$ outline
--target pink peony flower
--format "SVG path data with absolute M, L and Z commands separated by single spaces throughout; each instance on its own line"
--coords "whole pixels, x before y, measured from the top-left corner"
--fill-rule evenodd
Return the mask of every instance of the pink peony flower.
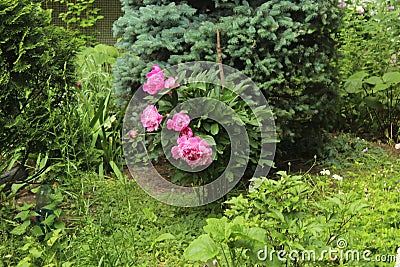
M 387 6 L 387 11 L 391 11 L 395 9 L 394 6 L 389 6 L 388 8 Z
M 158 112 L 157 108 L 153 105 L 148 105 L 144 110 L 141 116 L 141 120 L 142 124 L 147 130 L 147 131 L 151 132 L 158 129 L 158 127 L 160 124 L 162 120 L 162 117 Z
M 152 95 L 156 94 L 159 91 L 163 89 L 165 84 L 164 79 L 165 78 L 164 74 L 161 69 L 158 65 L 153 65 L 152 70 L 151 72 L 147 73 L 146 78 L 147 76 L 147 80 L 146 82 L 143 86 L 143 90 L 148 93 Z
M 395 149 L 398 150 L 400 149 L 400 143 L 399 143 L 395 145 Z
M 197 166 L 206 165 L 212 162 L 212 150 L 208 143 L 197 136 L 188 138 L 183 136 L 178 139 L 178 146 L 174 146 L 171 150 L 172 156 L 176 159 L 181 158 L 186 161 L 188 165 L 193 166 Z
M 181 111 L 181 112 L 174 115 L 173 118 L 168 120 L 167 123 L 167 128 L 170 130 L 180 131 L 184 128 L 188 126 L 190 122 L 190 117 L 183 112 L 185 111 Z
M 193 137 L 193 132 L 191 128 L 189 127 L 186 127 L 182 128 L 182 129 L 179 134 L 179 138 L 182 137 L 186 137 L 188 138 Z
M 133 130 L 132 129 L 129 133 L 130 140 L 131 139 L 132 139 L 137 135 L 137 131 Z
M 179 77 L 169 77 L 165 82 L 164 87 L 165 85 L 165 88 L 171 89 L 175 88 L 179 86 L 179 84 L 176 84 L 176 82 L 178 78 Z
M 160 72 L 162 72 L 162 70 L 159 65 L 156 65 L 156 64 L 152 66 L 152 71 L 151 71 L 145 75 L 147 76 L 145 77 L 149 78 L 154 75 Z
M 347 4 L 344 2 L 340 2 L 338 5 L 339 8 L 345 8 Z

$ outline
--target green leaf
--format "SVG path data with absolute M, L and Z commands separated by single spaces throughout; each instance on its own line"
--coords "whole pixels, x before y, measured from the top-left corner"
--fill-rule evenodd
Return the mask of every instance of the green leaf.
M 350 76 L 347 80 L 362 80 L 369 75 L 368 73 L 364 71 L 359 71 L 361 72 L 357 72 Z
M 219 131 L 219 127 L 217 123 L 215 123 L 211 125 L 211 134 L 213 135 L 217 135 Z
M 47 240 L 47 244 L 49 247 L 53 246 L 56 241 L 60 238 L 60 235 L 61 229 L 57 229 L 52 232 L 51 233 L 51 237 Z
M 38 225 L 36 225 L 32 227 L 31 232 L 33 235 L 37 237 L 38 236 L 40 236 L 44 234 L 40 226 Z
M 344 86 L 347 93 L 357 93 L 362 89 L 363 79 L 369 74 L 363 71 L 362 72 L 358 72 L 350 76 L 347 80 Z
M 124 176 L 118 167 L 115 163 L 114 161 L 110 161 L 109 164 L 113 170 L 119 180 L 124 180 Z
M 249 229 L 247 234 L 249 238 L 250 238 L 261 243 L 265 243 L 267 241 L 266 238 L 266 230 L 265 230 L 261 228 L 254 227 Z
M 53 211 L 54 215 L 58 218 L 61 216 L 62 210 L 61 208 L 58 208 Z
M 283 215 L 280 211 L 276 210 L 273 210 L 269 213 L 267 214 L 273 218 L 280 220 L 281 222 L 285 222 L 284 216 Z
M 10 233 L 16 235 L 21 235 L 25 233 L 27 229 L 27 228 L 30 224 L 30 221 L 28 220 L 26 221 L 25 221 L 20 225 L 14 228 Z
M 366 83 L 374 85 L 380 84 L 384 83 L 383 82 L 382 78 L 375 76 L 373 76 L 369 78 L 364 81 Z
M 154 242 L 158 242 L 166 240 L 169 240 L 176 239 L 176 237 L 170 233 L 166 233 L 162 234 L 155 239 Z
M 152 243 L 150 249 L 154 249 L 152 248 L 154 247 L 156 243 L 167 240 L 173 240 L 177 238 L 173 235 L 169 233 L 165 233 L 163 234 L 162 234 L 155 239 Z
M 217 255 L 218 255 L 219 251 L 217 244 L 207 235 L 203 234 L 193 241 L 187 248 L 184 252 L 184 257 L 189 260 L 205 262 L 212 259 Z
M 49 215 L 44 221 L 41 222 L 45 225 L 50 226 L 54 223 L 55 218 L 56 218 L 54 214 Z
M 29 252 L 34 258 L 38 258 L 42 255 L 42 251 L 39 251 L 36 247 L 32 247 L 29 251 Z
M 29 210 L 26 210 L 22 211 L 15 216 L 15 220 L 16 219 L 20 218 L 23 222 L 24 221 L 28 219 L 30 215 L 30 211 Z
M 211 136 L 209 135 L 199 134 L 199 137 L 208 143 L 208 145 L 212 146 L 216 146 L 216 144 L 215 139 Z
M 207 221 L 207 225 L 203 227 L 206 233 L 208 233 L 213 239 L 214 240 L 218 242 L 223 242 L 228 240 L 230 236 L 231 232 L 231 226 L 228 222 L 226 217 L 222 217 L 221 219 L 214 218 L 210 218 L 205 221 Z
M 55 228 L 58 229 L 65 229 L 65 223 L 63 222 L 55 222 L 54 225 Z
M 18 263 L 17 267 L 30 267 L 32 266 L 30 262 L 31 258 L 28 256 L 25 257 L 25 258 L 18 262 Z
M 376 92 L 383 91 L 390 87 L 390 85 L 385 83 L 380 83 L 382 84 L 376 84 L 374 88 L 372 89 Z
M 368 107 L 375 109 L 383 109 L 386 107 L 380 101 L 378 98 L 379 97 L 368 96 L 363 99 L 363 100 Z
M 400 73 L 398 72 L 388 72 L 390 73 L 385 73 L 382 78 L 383 78 L 384 82 L 391 84 L 395 84 L 400 83 Z
M 21 188 L 26 184 L 24 183 L 20 183 L 22 184 L 12 184 L 11 189 L 12 194 L 14 194 Z

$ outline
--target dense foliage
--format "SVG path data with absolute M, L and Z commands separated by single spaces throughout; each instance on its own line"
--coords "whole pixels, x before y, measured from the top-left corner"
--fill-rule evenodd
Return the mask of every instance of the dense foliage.
M 181 62 L 203 60 L 216 61 L 217 29 L 221 34 L 221 54 L 223 63 L 242 71 L 247 75 L 261 88 L 276 115 L 279 136 L 283 141 L 280 145 L 280 152 L 285 153 L 311 154 L 317 151 L 317 144 L 321 141 L 323 129 L 327 129 L 334 114 L 333 101 L 336 97 L 335 76 L 332 65 L 336 58 L 332 35 L 340 24 L 336 6 L 333 2 L 304 0 L 298 1 L 206 1 L 199 4 L 194 1 L 136 1 L 122 0 L 125 15 L 114 24 L 114 34 L 122 40 L 116 46 L 124 52 L 124 56 L 118 59 L 114 70 L 115 80 L 114 89 L 119 96 L 125 99 L 143 83 L 146 70 L 154 63 L 164 66 L 172 65 Z M 293 142 L 297 143 L 294 150 Z
M 254 172 L 265 173 L 272 164 L 275 148 L 275 137 L 273 117 L 265 100 L 249 78 L 224 65 L 225 81 L 225 87 L 213 82 L 219 81 L 218 64 L 204 63 L 179 65 L 169 68 L 164 73 L 156 64 L 147 76 L 152 75 L 134 96 L 127 109 L 124 124 L 125 131 L 124 136 L 130 131 L 134 131 L 134 137 L 131 136 L 124 146 L 128 166 L 133 168 L 132 164 L 147 161 L 147 153 L 151 159 L 165 158 L 170 161 L 168 174 L 172 182 L 187 185 L 206 184 L 222 176 L 231 182 L 240 180 L 247 169 L 247 178 L 251 178 Z M 182 140 L 177 134 L 187 136 L 193 143 L 197 136 L 213 147 L 212 152 L 209 156 L 209 162 L 204 160 L 208 150 L 197 153 L 192 145 L 190 155 L 188 145 L 179 145 Z M 186 158 L 199 159 L 200 163 L 195 162 L 190 166 L 190 160 L 180 162 L 174 152 L 174 148 L 184 147 Z M 149 114 L 147 110 L 152 111 L 147 122 L 143 120 L 144 114 Z M 165 84 L 172 79 L 174 85 L 164 89 Z M 146 92 L 156 85 L 160 92 L 152 91 Z M 176 119 L 180 126 L 172 125 Z M 160 76 L 158 81 L 151 77 Z M 200 166 L 209 165 L 206 170 Z M 152 104 L 158 101 L 157 107 Z M 143 126 L 147 128 L 145 135 Z M 197 155 L 204 157 L 200 160 Z M 264 125 L 261 130 L 259 124 Z M 146 145 L 146 151 L 142 146 Z M 248 139 L 242 138 L 247 135 Z
M 0 150 L 4 152 L 13 148 L 20 147 L 26 149 L 26 155 L 30 152 L 50 150 L 55 137 L 52 133 L 55 126 L 62 121 L 63 112 L 61 110 L 64 103 L 70 101 L 72 95 L 68 85 L 74 81 L 74 75 L 73 56 L 82 43 L 76 35 L 62 28 L 50 25 L 50 13 L 41 9 L 38 4 L 34 4 L 27 0 L 6 0 L 0 2 L 0 29 L 2 33 L 0 44 L 0 84 L 1 88 L 0 101 Z
M 397 6 L 393 6 L 394 2 L 378 0 L 367 2 L 350 2 L 341 6 L 344 14 L 343 21 L 343 27 L 337 36 L 338 50 L 341 56 L 338 67 L 341 75 L 340 93 L 342 100 L 339 124 L 337 128 L 341 130 L 348 131 L 370 138 L 377 138 L 383 140 L 397 140 L 397 133 L 400 126 L 397 119 L 399 111 L 397 101 L 397 81 L 393 78 L 398 74 L 385 74 L 393 71 L 397 71 L 399 66 L 398 53 L 400 48 L 399 35 L 399 19 L 400 11 Z

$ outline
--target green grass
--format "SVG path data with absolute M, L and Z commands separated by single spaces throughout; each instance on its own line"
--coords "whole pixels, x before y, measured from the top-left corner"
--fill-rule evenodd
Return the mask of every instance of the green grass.
M 100 179 L 95 173 L 78 173 L 57 186 L 64 198 L 60 206 L 65 214 L 60 217 L 66 226 L 59 231 L 55 230 L 42 243 L 28 230 L 24 235 L 13 235 L 9 232 L 22 222 L 13 218 L 17 214 L 11 202 L 1 208 L 0 234 L 0 266 L 66 266 L 194 266 L 183 259 L 183 252 L 191 241 L 203 233 L 206 218 L 222 216 L 222 201 L 196 208 L 173 207 L 159 202 L 146 194 L 133 180 L 123 181 L 112 179 Z M 323 177 L 318 174 L 304 176 L 323 195 L 356 193 L 360 198 L 364 198 L 369 206 L 365 211 L 348 226 L 343 237 L 347 240 L 349 249 L 370 250 L 376 255 L 393 255 L 400 244 L 400 164 L 399 153 L 392 148 L 389 152 L 368 143 L 369 150 L 363 154 L 358 147 L 350 147 L 338 154 L 334 161 L 324 162 L 331 172 L 331 177 Z M 393 266 L 394 263 L 369 262 L 362 266 Z M 331 178 L 334 173 L 343 176 L 343 181 L 336 181 Z M 342 266 L 358 266 L 359 262 L 344 262 Z M 351 149 L 351 157 L 346 156 Z

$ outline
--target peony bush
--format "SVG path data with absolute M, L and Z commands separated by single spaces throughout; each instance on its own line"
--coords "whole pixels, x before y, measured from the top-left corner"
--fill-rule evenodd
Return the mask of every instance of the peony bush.
M 241 74 L 237 76 L 238 80 L 224 86 L 211 82 L 202 82 L 206 71 L 202 70 L 177 70 L 171 72 L 171 68 L 163 71 L 159 65 L 155 64 L 146 74 L 146 79 L 142 86 L 135 94 L 127 110 L 124 122 L 124 138 L 130 142 L 125 149 L 128 163 L 150 166 L 148 161 L 162 161 L 162 167 L 167 169 L 173 183 L 181 185 L 205 185 L 223 176 L 230 181 L 234 181 L 236 177 L 251 176 L 260 165 L 269 170 L 271 165 L 276 141 L 272 114 L 265 101 L 253 111 L 249 103 L 257 103 L 256 99 L 261 96 L 261 92 L 249 90 L 249 92 L 256 92 L 255 95 L 245 95 L 245 101 L 239 90 L 247 90 L 252 81 L 247 77 Z M 260 126 L 259 116 L 268 118 L 272 123 L 265 123 L 264 128 L 274 133 L 272 137 L 263 141 Z M 209 72 L 211 76 L 219 77 L 217 68 Z M 268 152 L 266 148 L 266 143 L 273 143 L 273 149 Z M 226 73 L 226 80 L 230 81 L 232 74 Z

